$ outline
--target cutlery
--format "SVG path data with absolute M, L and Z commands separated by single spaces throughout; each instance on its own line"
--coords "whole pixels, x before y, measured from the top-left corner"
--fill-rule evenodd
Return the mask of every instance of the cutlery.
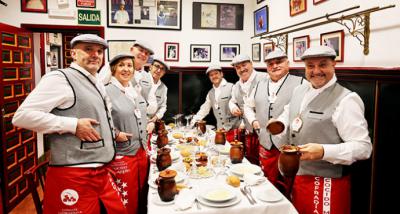
M 246 192 L 243 187 L 240 187 L 240 191 L 241 191 L 243 195 L 245 195 L 249 202 L 249 203 L 253 205 L 254 203 L 251 199 Z
M 252 192 L 250 187 L 248 186 L 244 186 L 244 189 L 248 194 L 255 204 L 256 202 L 257 204 L 257 202 L 252 195 Z
M 201 207 L 197 198 L 196 197 L 194 203 L 195 203 L 198 210 L 201 210 Z

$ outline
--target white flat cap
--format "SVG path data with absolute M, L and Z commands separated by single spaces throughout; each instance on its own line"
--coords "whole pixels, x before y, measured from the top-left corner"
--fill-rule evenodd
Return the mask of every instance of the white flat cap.
M 72 48 L 78 43 L 91 43 L 98 44 L 104 46 L 105 49 L 108 48 L 108 45 L 106 41 L 102 38 L 94 34 L 82 34 L 73 38 L 70 43 Z
M 265 61 L 271 60 L 272 59 L 283 58 L 283 57 L 287 58 L 287 57 L 286 53 L 279 49 L 278 49 L 276 50 L 275 50 L 269 53 L 264 60 Z
M 165 67 L 166 71 L 169 71 L 170 70 L 170 66 L 163 61 L 159 59 L 153 59 L 153 63 L 156 62 L 160 63 L 161 64 Z
M 231 65 L 234 66 L 237 64 L 247 61 L 251 61 L 250 57 L 247 55 L 242 54 L 235 56 L 232 60 Z
M 118 62 L 121 59 L 125 58 L 129 58 L 134 59 L 134 56 L 133 55 L 128 53 L 123 53 L 125 54 L 119 54 L 115 56 L 110 60 L 109 65 L 111 66 Z
M 121 5 L 125 5 L 125 1 L 123 0 L 121 0 L 120 3 Z
M 147 42 L 138 40 L 136 41 L 135 42 L 133 46 L 139 46 L 147 50 L 150 54 L 151 55 L 155 54 L 154 53 L 154 52 L 151 46 Z
M 326 46 L 312 46 L 305 51 L 301 57 L 301 60 L 307 59 L 307 58 L 326 57 L 334 58 L 337 56 L 335 50 L 330 47 Z
M 222 70 L 222 68 L 218 65 L 211 65 L 207 68 L 206 73 L 207 76 L 209 72 L 215 70 L 223 71 Z

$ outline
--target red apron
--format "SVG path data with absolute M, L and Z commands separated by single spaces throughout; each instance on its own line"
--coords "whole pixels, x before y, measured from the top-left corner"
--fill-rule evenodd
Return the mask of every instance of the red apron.
M 44 194 L 43 208 L 44 214 L 63 213 L 74 214 L 87 213 L 91 214 L 100 213 L 100 199 L 108 213 L 114 213 L 123 214 L 127 213 L 113 179 L 106 167 L 92 168 L 64 167 L 53 167 L 49 166 L 47 173 L 45 193 Z
M 231 142 L 235 140 L 236 138 L 235 139 L 236 135 L 236 129 L 231 129 L 231 130 L 226 132 L 226 140 L 229 142 Z
M 278 160 L 280 152 L 277 148 L 273 146 L 270 150 L 265 149 L 264 147 L 260 145 L 259 148 L 259 157 L 260 165 L 264 173 L 264 174 L 272 184 L 276 186 L 279 179 L 277 178 L 281 177 L 280 174 L 278 167 Z
M 304 175 L 302 176 L 296 176 L 293 187 L 292 194 L 292 201 L 295 207 L 300 214 L 318 213 L 341 214 L 350 214 L 350 207 L 351 203 L 350 199 L 350 176 L 345 176 L 341 178 L 327 178 L 312 176 L 308 176 Z
M 259 159 L 259 144 L 258 135 L 255 133 L 250 133 L 246 135 L 245 150 L 245 157 L 253 164 L 259 165 L 260 164 Z

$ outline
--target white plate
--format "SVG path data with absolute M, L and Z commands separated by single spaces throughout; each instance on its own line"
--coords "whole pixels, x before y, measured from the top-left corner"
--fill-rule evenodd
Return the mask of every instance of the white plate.
M 225 202 L 234 199 L 234 198 L 236 195 L 233 191 L 227 188 L 221 187 L 215 187 L 217 188 L 212 188 L 208 189 L 200 194 L 201 197 L 209 201 L 214 202 Z
M 279 201 L 284 197 L 278 191 L 270 188 L 267 188 L 260 190 L 256 195 L 258 199 L 262 200 L 260 201 L 271 202 L 275 202 Z
M 180 153 L 176 152 L 170 152 L 172 162 L 173 161 L 175 161 L 179 159 L 180 155 Z M 152 161 L 156 162 L 156 160 L 157 154 L 153 154 L 151 157 Z
M 214 202 L 206 200 L 201 197 L 197 197 L 198 201 L 202 204 L 211 207 L 219 207 L 219 208 L 223 207 L 227 207 L 232 206 L 240 202 L 241 200 L 241 198 L 239 194 L 236 194 L 236 197 L 235 197 L 231 200 L 223 202 Z
M 241 163 L 239 164 L 233 164 L 231 168 L 231 172 L 236 175 L 241 176 L 242 176 L 246 173 L 258 174 L 262 172 L 261 168 L 259 166 L 251 164 Z
M 158 185 L 155 182 L 155 181 L 158 177 L 159 172 L 158 174 L 157 172 L 157 174 L 153 176 L 149 179 L 148 178 L 148 183 L 150 187 L 157 189 Z M 181 172 L 177 172 L 177 175 L 175 177 L 175 182 L 178 183 L 184 183 L 185 181 L 185 177 Z
M 162 201 L 159 196 L 158 193 L 156 195 L 155 193 L 151 199 L 152 200 L 154 204 L 162 206 L 174 204 L 175 202 L 175 200 L 174 200 L 167 202 Z
M 216 145 L 217 149 L 217 150 L 220 154 L 229 155 L 230 151 L 230 144 L 227 144 L 223 145 Z

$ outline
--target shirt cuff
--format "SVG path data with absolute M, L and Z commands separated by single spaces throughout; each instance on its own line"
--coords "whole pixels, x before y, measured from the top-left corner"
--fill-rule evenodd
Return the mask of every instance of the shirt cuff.
M 337 154 L 339 154 L 339 149 L 340 149 L 337 144 L 323 144 L 324 154 L 322 158 L 322 160 L 328 161 L 329 162 L 337 158 Z
M 77 126 L 78 120 L 78 118 L 64 117 L 63 120 L 64 126 L 63 130 L 64 129 L 66 133 L 70 133 L 75 134 Z

